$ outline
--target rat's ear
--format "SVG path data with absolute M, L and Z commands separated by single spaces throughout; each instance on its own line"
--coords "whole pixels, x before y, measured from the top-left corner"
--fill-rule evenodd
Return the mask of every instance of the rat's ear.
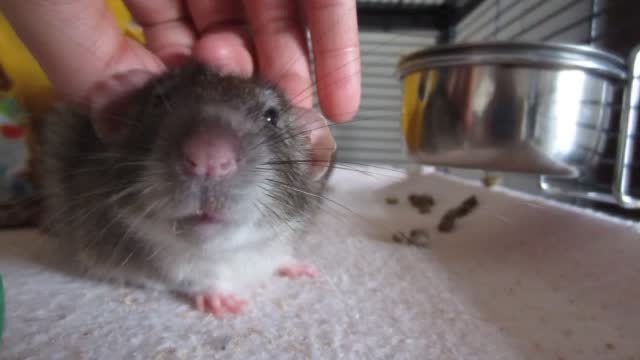
M 149 71 L 143 70 L 130 70 L 130 71 L 119 73 L 100 83 L 90 92 L 89 100 L 90 108 L 90 116 L 94 130 L 99 139 L 108 145 L 119 141 L 123 139 L 128 129 L 127 118 L 127 113 L 131 105 L 130 101 L 133 93 L 145 85 L 155 74 Z
M 328 122 L 321 114 L 315 111 L 296 107 L 293 111 L 293 115 L 297 125 L 302 127 L 310 144 L 312 164 L 311 171 L 311 175 L 314 180 L 320 179 L 327 171 L 332 161 L 333 155 L 337 147 L 335 140 L 332 135 Z

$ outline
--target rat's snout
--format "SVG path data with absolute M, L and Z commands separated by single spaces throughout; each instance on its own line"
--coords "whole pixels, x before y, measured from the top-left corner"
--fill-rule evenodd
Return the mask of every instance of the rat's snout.
M 184 141 L 182 149 L 183 157 L 183 169 L 186 174 L 193 176 L 204 176 L 214 178 L 223 178 L 234 174 L 237 170 L 238 148 L 238 140 L 236 136 L 228 131 L 220 129 L 201 129 L 192 134 Z

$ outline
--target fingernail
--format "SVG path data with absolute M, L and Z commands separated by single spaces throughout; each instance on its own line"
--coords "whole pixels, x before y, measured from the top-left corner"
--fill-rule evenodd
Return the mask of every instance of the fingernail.
M 180 48 L 176 49 L 173 49 L 169 51 L 165 51 L 157 55 L 163 62 L 163 63 L 169 67 L 173 67 L 178 66 L 184 63 L 190 57 L 191 53 L 188 48 Z

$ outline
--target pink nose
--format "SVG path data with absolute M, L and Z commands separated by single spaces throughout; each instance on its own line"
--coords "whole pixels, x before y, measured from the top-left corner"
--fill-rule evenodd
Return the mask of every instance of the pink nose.
M 186 140 L 183 146 L 184 164 L 184 169 L 187 174 L 194 176 L 203 176 L 215 178 L 219 178 L 229 176 L 236 172 L 237 168 L 237 159 L 236 140 L 230 134 L 212 130 L 203 130 L 196 133 Z

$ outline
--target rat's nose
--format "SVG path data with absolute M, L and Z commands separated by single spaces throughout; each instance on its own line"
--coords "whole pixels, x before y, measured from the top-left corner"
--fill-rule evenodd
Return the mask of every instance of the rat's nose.
M 203 176 L 215 178 L 219 178 L 229 176 L 236 172 L 237 168 L 237 141 L 234 136 L 226 132 L 211 130 L 203 130 L 194 134 L 186 140 L 183 146 L 183 154 L 184 158 L 183 163 L 185 173 L 194 176 Z

